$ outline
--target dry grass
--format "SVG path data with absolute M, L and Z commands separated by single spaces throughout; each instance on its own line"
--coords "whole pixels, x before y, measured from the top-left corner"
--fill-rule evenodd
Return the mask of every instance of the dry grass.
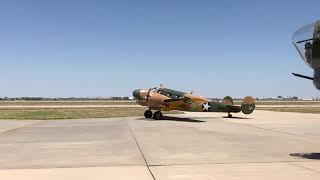
M 259 110 L 275 111 L 278 112 L 292 112 L 305 113 L 320 114 L 320 108 L 316 107 L 311 107 L 303 108 L 305 107 L 299 108 L 292 108 L 288 107 L 282 108 L 283 107 L 279 108 L 275 108 L 271 107 L 272 108 L 256 108 Z
M 127 107 L 123 108 L 61 108 L 47 109 L 49 108 L 43 109 L 24 108 L 16 109 L 0 109 L 0 119 L 29 119 L 39 120 L 62 119 L 72 119 L 95 118 L 107 118 L 124 117 L 139 116 L 143 116 L 145 109 L 144 107 Z M 179 113 L 177 112 L 167 112 L 170 113 Z
M 49 105 L 57 106 L 62 105 L 60 106 L 95 105 L 135 105 L 135 101 L 0 101 L 0 115 L 0 119 L 41 119 L 45 120 L 48 119 L 70 119 L 93 118 L 107 118 L 122 117 L 139 116 L 143 116 L 145 108 L 143 107 L 92 107 L 84 108 L 74 107 L 54 108 L 50 107 L 45 108 L 29 107 L 19 107 L 7 109 L 1 106 L 51 106 Z M 290 112 L 313 113 L 320 113 L 320 108 L 312 107 L 307 107 L 307 105 L 320 105 L 320 101 L 256 101 L 257 109 L 273 111 Z M 306 107 L 282 107 L 280 108 L 272 107 L 272 105 L 306 105 Z M 259 105 L 270 105 L 270 107 L 259 108 Z M 236 104 L 240 104 L 240 102 L 236 102 Z
M 145 109 L 142 107 L 140 108 L 79 108 L 57 109 L 4 109 L 0 109 L 0 119 L 41 119 L 45 120 L 50 119 L 69 119 L 92 118 L 107 118 L 120 117 L 137 116 L 142 116 Z
M 320 101 L 255 101 L 256 105 L 271 105 L 269 106 L 276 105 L 320 105 Z M 235 104 L 239 104 L 238 105 L 242 103 L 242 101 L 236 101 Z
M 3 106 L 34 106 L 48 106 L 53 105 L 57 106 L 61 105 L 65 106 L 70 105 L 70 106 L 75 105 L 134 105 L 137 103 L 134 101 L 117 101 L 107 100 L 105 101 L 0 101 L 0 107 Z M 255 101 L 256 105 L 320 105 L 320 101 Z M 240 104 L 243 102 L 241 101 L 235 101 L 235 104 Z

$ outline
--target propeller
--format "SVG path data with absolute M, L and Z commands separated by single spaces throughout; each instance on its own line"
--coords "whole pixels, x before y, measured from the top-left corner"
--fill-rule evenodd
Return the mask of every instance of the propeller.
M 292 73 L 294 76 L 306 79 L 313 80 L 315 79 L 312 77 L 307 76 L 295 73 Z
M 304 40 L 298 41 L 295 43 L 299 43 L 297 44 L 309 41 L 311 41 L 319 39 L 317 36 L 316 38 L 312 38 Z
M 152 87 L 154 88 L 150 88 L 148 91 L 146 99 L 146 104 L 149 100 L 150 98 L 150 93 L 152 90 L 159 89 L 156 87 Z
M 151 88 L 148 90 L 148 91 L 146 99 L 146 102 L 150 101 L 149 100 Z

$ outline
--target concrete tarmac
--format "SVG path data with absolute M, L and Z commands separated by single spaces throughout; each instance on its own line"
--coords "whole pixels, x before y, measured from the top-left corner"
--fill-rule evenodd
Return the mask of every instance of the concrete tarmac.
M 217 113 L 191 113 L 172 115 L 161 120 L 150 120 L 140 117 L 101 119 L 59 120 L 0 120 L 0 179 L 28 179 L 37 180 L 48 179 L 52 180 L 63 179 L 93 179 L 124 180 L 128 179 L 147 180 L 157 179 L 166 180 L 176 180 L 241 179 L 320 179 L 320 115 L 314 114 L 288 113 L 282 112 L 255 111 L 253 115 L 234 114 L 235 118 L 231 119 L 223 118 L 225 114 Z

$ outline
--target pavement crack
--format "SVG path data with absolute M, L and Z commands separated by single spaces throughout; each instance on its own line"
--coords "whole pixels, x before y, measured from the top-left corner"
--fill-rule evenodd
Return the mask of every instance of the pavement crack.
M 138 142 L 134 134 L 129 125 L 128 126 L 128 127 L 135 142 L 144 160 L 146 166 L 150 174 L 154 180 L 156 180 L 154 175 L 153 174 L 147 161 Z
M 296 164 L 292 163 L 288 163 L 288 164 L 298 167 L 302 168 L 306 170 L 307 170 L 320 174 L 320 172 L 316 170 L 306 167 Z
M 38 120 L 40 121 L 28 124 L 18 127 L 10 129 L 0 132 L 0 136 L 2 134 L 4 134 L 16 131 L 20 129 L 24 128 L 37 124 L 44 122 L 44 120 Z
M 256 126 L 249 124 L 241 124 L 237 123 L 240 125 L 253 128 L 266 131 L 276 133 L 278 134 L 291 136 L 296 137 L 310 141 L 314 142 L 315 140 L 309 137 L 307 137 L 291 133 L 279 131 L 277 130 L 269 129 L 257 126 Z
M 265 164 L 282 163 L 296 163 L 307 162 L 311 162 L 307 160 L 304 161 L 260 161 L 252 162 L 248 161 L 238 162 L 220 162 L 196 163 L 185 163 L 167 164 L 151 164 L 148 166 L 153 167 L 171 166 L 190 166 L 197 165 L 195 166 L 202 165 L 226 165 L 249 164 Z

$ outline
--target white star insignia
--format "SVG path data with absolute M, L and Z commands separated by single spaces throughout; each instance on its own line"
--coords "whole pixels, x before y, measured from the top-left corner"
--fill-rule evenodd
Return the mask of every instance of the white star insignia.
M 211 107 L 208 103 L 207 101 L 206 103 L 202 105 L 203 107 L 203 111 L 209 111 L 210 106 Z

